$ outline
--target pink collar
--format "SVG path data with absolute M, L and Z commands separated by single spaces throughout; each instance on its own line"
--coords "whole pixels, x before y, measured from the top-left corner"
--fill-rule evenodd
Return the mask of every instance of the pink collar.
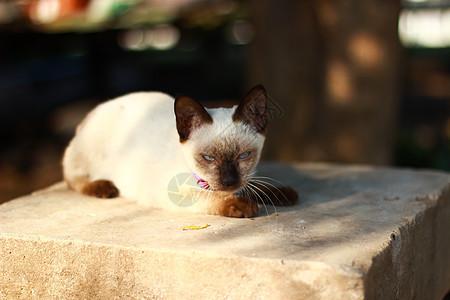
M 203 179 L 191 170 L 191 172 L 197 181 L 197 185 L 202 189 L 205 189 L 206 190 L 210 188 L 210 187 L 206 180 Z

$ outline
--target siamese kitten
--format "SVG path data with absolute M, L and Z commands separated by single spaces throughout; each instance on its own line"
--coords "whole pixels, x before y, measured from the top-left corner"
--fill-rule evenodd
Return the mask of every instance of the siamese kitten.
M 157 92 L 146 92 L 134 93 L 111 100 L 100 105 L 90 112 L 77 129 L 76 134 L 65 151 L 63 162 L 64 177 L 70 188 L 81 193 L 102 198 L 121 196 L 132 199 L 149 206 L 171 210 L 196 212 L 235 217 L 252 217 L 258 214 L 258 201 L 279 205 L 294 205 L 298 198 L 296 192 L 288 187 L 279 187 L 256 180 L 252 182 L 251 175 L 259 160 L 264 141 L 268 118 L 266 91 L 263 86 L 259 85 L 250 90 L 238 107 L 209 109 L 187 96 L 179 96 L 175 99 L 165 94 Z

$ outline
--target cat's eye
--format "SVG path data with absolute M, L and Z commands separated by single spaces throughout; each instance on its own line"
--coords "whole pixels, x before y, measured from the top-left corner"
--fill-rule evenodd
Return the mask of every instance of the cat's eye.
M 206 160 L 210 162 L 215 161 L 215 158 L 207 155 L 203 155 L 203 158 Z
M 238 158 L 240 159 L 244 159 L 248 157 L 250 153 L 248 150 L 247 152 L 245 152 L 239 155 Z

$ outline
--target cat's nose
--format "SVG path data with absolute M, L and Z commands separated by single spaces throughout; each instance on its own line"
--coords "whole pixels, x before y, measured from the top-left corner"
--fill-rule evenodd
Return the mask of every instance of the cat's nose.
M 222 185 L 227 188 L 230 188 L 238 185 L 240 181 L 239 179 L 240 177 L 235 165 L 230 161 L 225 161 L 220 164 L 220 176 Z
M 239 180 L 235 177 L 228 176 L 230 177 L 226 177 L 222 180 L 222 184 L 225 186 L 230 187 L 235 185 L 238 184 Z

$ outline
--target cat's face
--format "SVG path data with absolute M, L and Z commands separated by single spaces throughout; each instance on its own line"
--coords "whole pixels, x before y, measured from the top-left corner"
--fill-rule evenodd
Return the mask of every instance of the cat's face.
M 216 109 L 205 109 L 192 99 L 185 97 L 177 98 L 175 105 L 175 110 L 177 118 L 177 127 L 180 137 L 181 146 L 191 170 L 207 181 L 212 190 L 227 191 L 233 192 L 247 184 L 249 175 L 256 166 L 259 160 L 265 137 L 264 135 L 267 123 L 267 107 L 266 92 L 262 86 L 258 86 L 251 90 L 239 106 L 228 109 L 224 108 Z
M 217 120 L 214 120 L 213 124 L 206 125 L 192 133 L 192 137 L 181 145 L 184 151 L 192 170 L 206 180 L 213 190 L 230 191 L 234 191 L 246 185 L 248 176 L 256 166 L 259 160 L 264 141 L 264 136 L 252 130 L 246 125 L 241 122 L 236 122 L 231 120 L 231 111 L 229 111 L 229 119 L 228 126 L 216 126 Z

